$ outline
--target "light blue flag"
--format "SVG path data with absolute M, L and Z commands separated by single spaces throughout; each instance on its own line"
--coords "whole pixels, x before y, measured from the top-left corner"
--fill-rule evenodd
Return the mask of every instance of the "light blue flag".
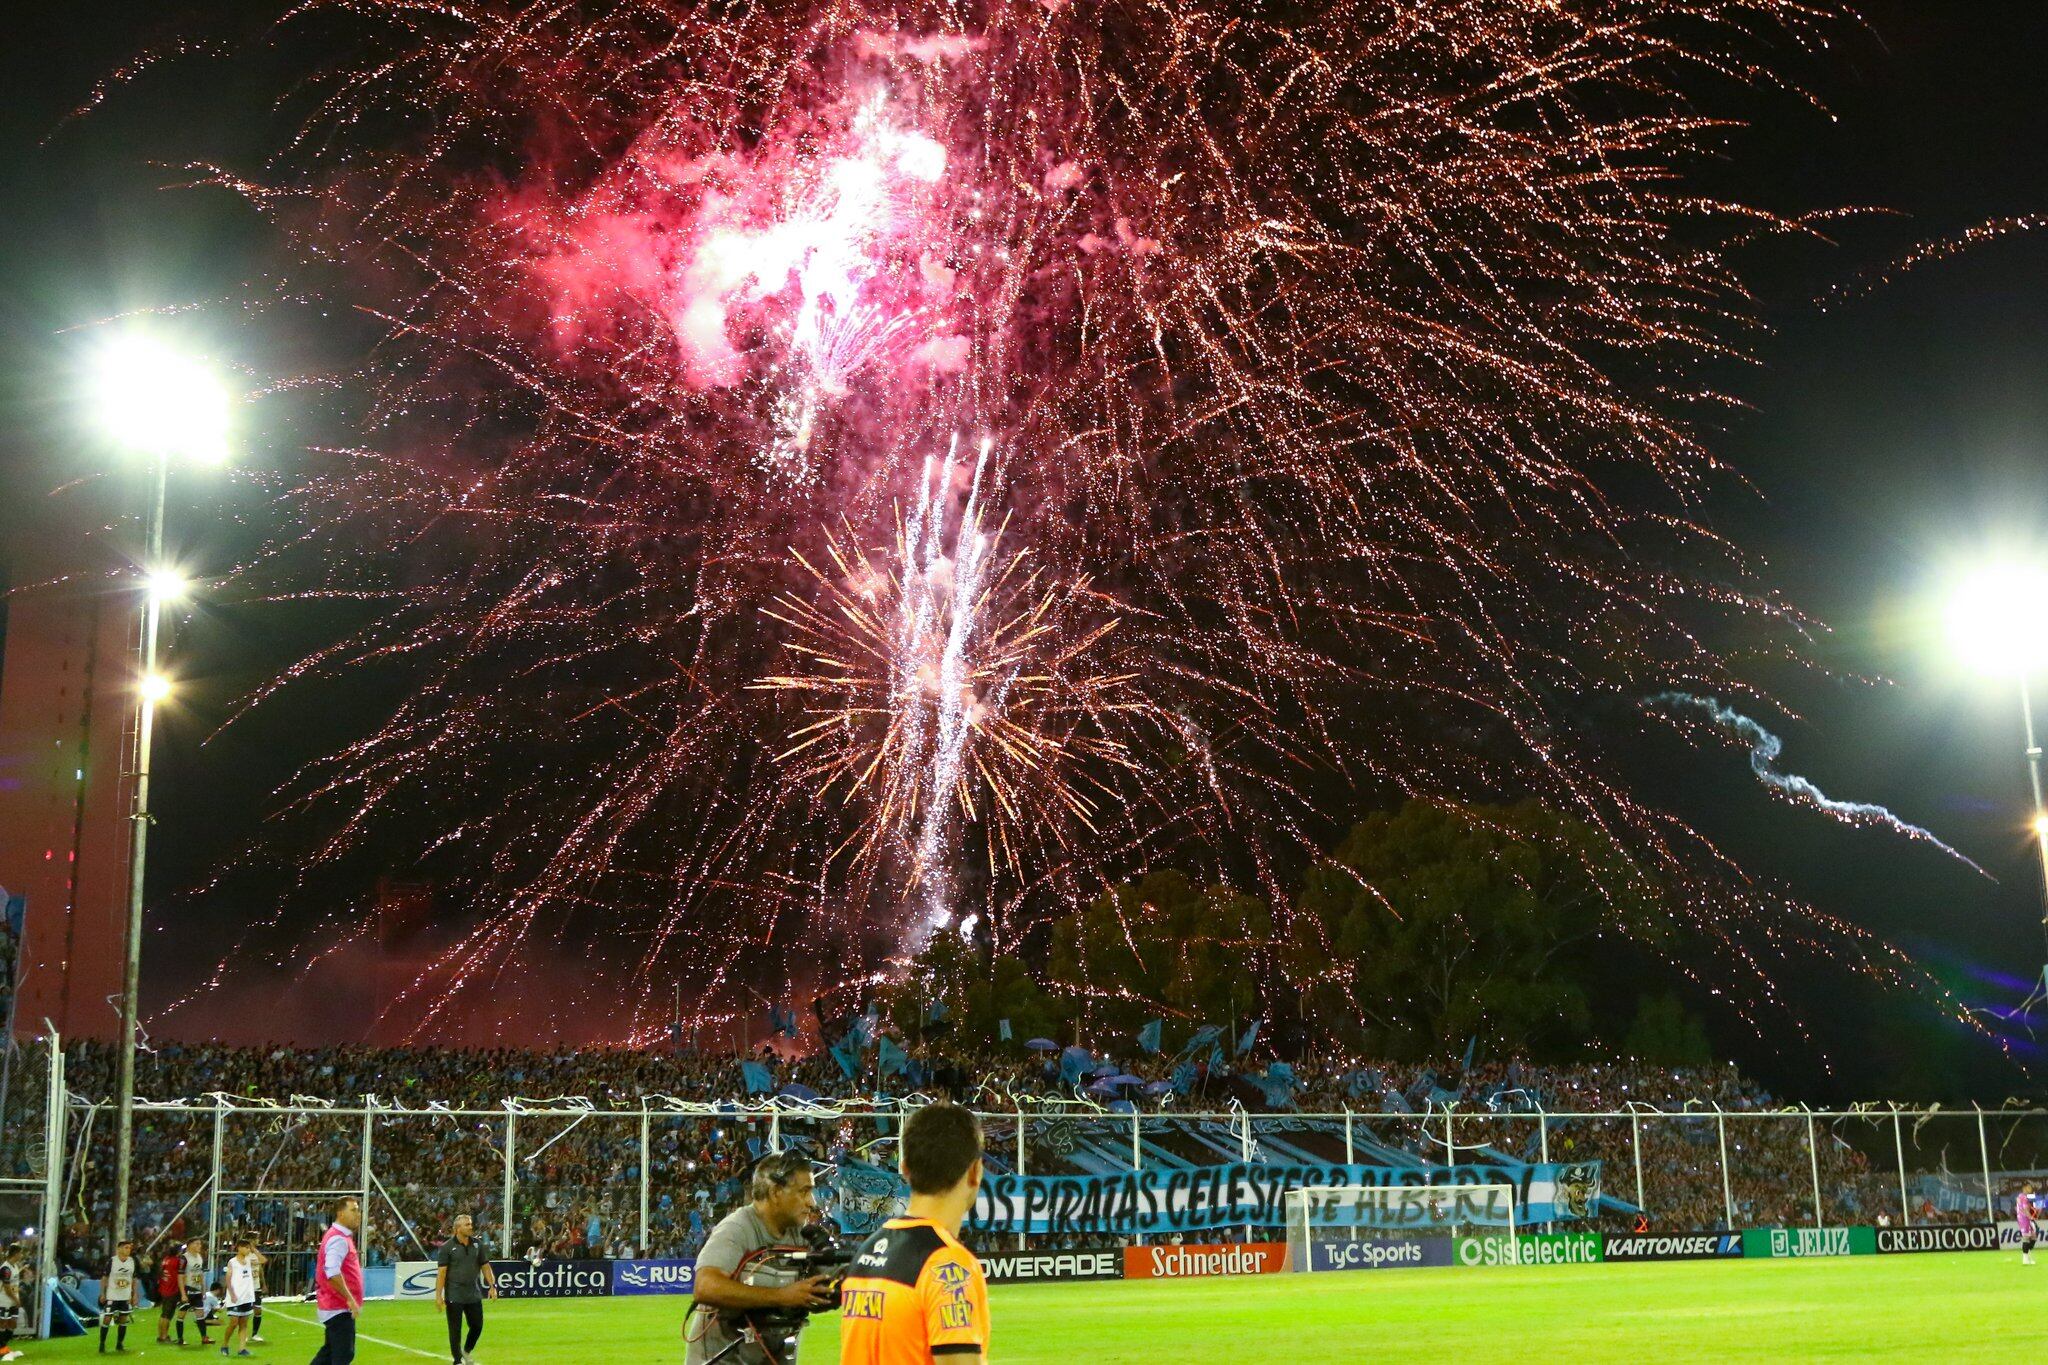
M 764 1094 L 773 1090 L 774 1086 L 772 1075 L 766 1066 L 754 1061 L 742 1060 L 741 1067 L 743 1082 L 748 1094 Z
M 1069 1046 L 1060 1053 L 1060 1073 L 1063 1084 L 1075 1085 L 1097 1064 L 1087 1049 L 1076 1046 Z
M 1001 1041 L 1008 1042 L 1012 1040 L 1013 1036 L 1012 1024 L 1008 1018 L 999 1019 L 999 1037 Z
M 1151 1055 L 1157 1055 L 1161 1050 L 1163 1030 L 1163 1018 L 1153 1018 L 1145 1024 L 1137 1034 L 1137 1042 L 1142 1051 Z
M 894 1039 L 884 1035 L 879 1039 L 878 1050 L 879 1068 L 883 1075 L 905 1072 L 909 1058 Z
M 1256 1041 L 1263 1019 L 1255 1019 L 1244 1031 L 1236 1042 L 1235 1054 L 1240 1057 L 1251 1050 Z

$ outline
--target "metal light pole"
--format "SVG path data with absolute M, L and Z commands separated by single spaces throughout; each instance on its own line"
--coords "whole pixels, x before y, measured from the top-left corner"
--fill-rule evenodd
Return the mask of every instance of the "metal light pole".
M 2044 944 L 2048 944 L 2048 804 L 2044 804 L 2044 789 L 2042 769 L 2043 749 L 2038 741 L 2031 701 L 2031 690 L 2027 677 L 2022 673 L 2019 684 L 2025 730 L 2026 750 L 2033 801 L 2033 830 L 2036 847 L 2042 866 L 2043 928 Z
M 147 837 L 151 821 L 149 792 L 154 717 L 161 686 L 156 670 L 163 594 L 152 581 L 145 592 L 137 688 L 138 702 L 125 956 L 121 1012 L 121 1044 L 118 1067 L 114 1242 L 129 1234 L 129 1207 L 133 1141 L 134 1072 L 139 1029 L 138 1011 Z M 155 461 L 152 502 L 147 525 L 145 568 L 152 574 L 162 562 L 169 459 L 162 455 Z
M 141 569 L 145 591 L 139 646 L 128 897 L 118 1073 L 114 1242 L 128 1235 L 132 1170 L 135 1056 L 139 1040 L 139 989 L 147 842 L 151 822 L 150 785 L 155 710 L 170 690 L 157 669 L 163 604 L 182 590 L 180 577 L 164 559 L 168 477 L 174 460 L 219 464 L 227 457 L 229 422 L 228 392 L 204 364 L 174 352 L 147 335 L 131 334 L 111 341 L 99 358 L 96 416 L 116 444 L 151 458 L 152 489 Z

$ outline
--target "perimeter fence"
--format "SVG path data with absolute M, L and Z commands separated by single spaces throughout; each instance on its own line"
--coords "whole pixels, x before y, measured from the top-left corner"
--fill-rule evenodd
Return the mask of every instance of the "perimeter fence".
M 362 1246 L 372 1265 L 425 1258 L 461 1212 L 473 1215 L 479 1236 L 503 1255 L 690 1257 L 717 1218 L 741 1200 L 746 1170 L 766 1152 L 805 1151 L 823 1172 L 892 1170 L 895 1138 L 915 1102 L 696 1102 L 651 1095 L 630 1106 L 513 1098 L 490 1110 L 366 1097 L 353 1105 L 212 1095 L 181 1101 L 138 1101 L 131 1235 L 150 1252 L 170 1237 L 203 1239 L 214 1257 L 223 1238 L 247 1230 L 272 1249 L 272 1286 L 281 1293 L 301 1287 L 331 1199 L 354 1194 L 368 1211 Z M 1403 1180 L 1455 1179 L 1456 1167 L 1598 1167 L 1598 1199 L 1575 1225 L 1613 1232 L 1886 1224 L 1905 1227 L 1996 1221 L 2024 1181 L 2048 1179 L 2048 1110 L 1864 1107 L 1842 1111 L 1636 1108 L 1598 1113 L 1468 1111 L 1455 1106 L 1414 1113 L 1117 1112 L 1073 1103 L 1032 1102 L 1001 1110 L 980 1106 L 993 1173 L 1082 1178 L 1255 1163 L 1389 1167 Z M 103 1247 L 112 1210 L 114 1106 L 73 1096 L 67 1108 L 71 1143 L 62 1177 L 64 1221 L 84 1246 Z M 1003 1248 L 1051 1250 L 1130 1239 L 1004 1233 Z M 873 1213 L 858 1181 L 822 1179 L 847 1222 Z M 33 1150 L 12 1158 L 27 1174 L 0 1189 L 40 1189 Z M 1222 1233 L 1256 1240 L 1257 1228 Z

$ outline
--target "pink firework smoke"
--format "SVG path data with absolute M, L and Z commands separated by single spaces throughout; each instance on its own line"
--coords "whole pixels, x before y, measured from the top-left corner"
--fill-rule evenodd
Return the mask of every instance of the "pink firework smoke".
M 1683 414 L 1715 400 L 1693 370 L 1741 345 L 1747 298 L 1722 245 L 1796 225 L 1700 194 L 1686 172 L 1716 142 L 1715 95 L 1763 84 L 1836 18 L 1790 0 L 1367 0 L 1296 8 L 1186 0 L 736 4 L 627 0 L 549 7 L 313 0 L 280 31 L 310 30 L 329 63 L 300 133 L 260 177 L 220 177 L 275 216 L 314 288 L 380 320 L 360 441 L 323 454 L 283 496 L 300 527 L 256 573 L 388 603 L 376 622 L 289 675 L 397 669 L 407 692 L 388 722 L 305 775 L 299 799 L 337 822 L 326 860 L 378 840 L 460 886 L 480 917 L 426 981 L 440 1009 L 569 942 L 612 966 L 594 1003 L 623 1036 L 664 1019 L 675 979 L 712 1015 L 764 992 L 880 976 L 942 926 L 1014 945 L 1032 924 L 1149 865 L 1175 864 L 1287 899 L 1303 861 L 1368 802 L 1534 795 L 1606 833 L 1674 903 L 1673 961 L 1767 999 L 1762 953 L 1868 948 L 1850 928 L 1751 889 L 1679 822 L 1632 799 L 1605 752 L 1640 698 L 1670 687 L 1754 696 L 1715 643 L 1791 652 L 1800 624 L 1694 516 L 1715 468 Z M 1275 980 L 1292 967 L 1255 945 L 1249 966 Z

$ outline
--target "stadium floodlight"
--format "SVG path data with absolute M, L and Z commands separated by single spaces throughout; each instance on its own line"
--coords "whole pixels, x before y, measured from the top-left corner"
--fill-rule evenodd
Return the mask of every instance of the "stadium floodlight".
M 94 416 L 108 437 L 118 446 L 138 453 L 208 465 L 225 464 L 229 453 L 230 401 L 226 387 L 207 365 L 143 333 L 131 333 L 111 341 L 96 357 L 91 396 Z
M 1517 1207 L 1514 1187 L 1506 1184 L 1466 1185 L 1433 1186 L 1305 1186 L 1286 1192 L 1284 1203 L 1290 1269 L 1305 1272 L 1425 1264 L 1425 1241 L 1452 1238 L 1502 1239 L 1501 1249 L 1479 1257 L 1474 1264 L 1516 1264 Z
M 188 592 L 190 581 L 167 565 L 164 546 L 168 481 L 172 465 L 220 466 L 228 460 L 232 426 L 230 392 L 212 367 L 145 332 L 132 330 L 110 340 L 96 355 L 86 396 L 94 424 L 122 451 L 151 458 L 153 495 L 146 523 L 136 731 L 133 756 L 127 937 L 121 1006 L 122 1040 L 119 1057 L 114 1237 L 127 1236 L 133 1148 L 134 1064 L 138 1038 L 139 981 L 147 839 L 150 826 L 150 769 L 155 710 L 169 695 L 170 683 L 157 669 L 162 607 Z
M 2048 669 L 2048 564 L 2008 560 L 1982 566 L 1962 578 L 1950 597 L 1947 632 L 1954 652 L 1977 671 L 2018 684 L 2033 805 L 2032 831 L 2042 870 L 2044 944 L 2048 944 L 2048 801 L 2044 801 L 2042 758 L 2031 702 L 2031 682 Z M 2048 963 L 2043 963 L 2044 984 L 2048 984 Z

